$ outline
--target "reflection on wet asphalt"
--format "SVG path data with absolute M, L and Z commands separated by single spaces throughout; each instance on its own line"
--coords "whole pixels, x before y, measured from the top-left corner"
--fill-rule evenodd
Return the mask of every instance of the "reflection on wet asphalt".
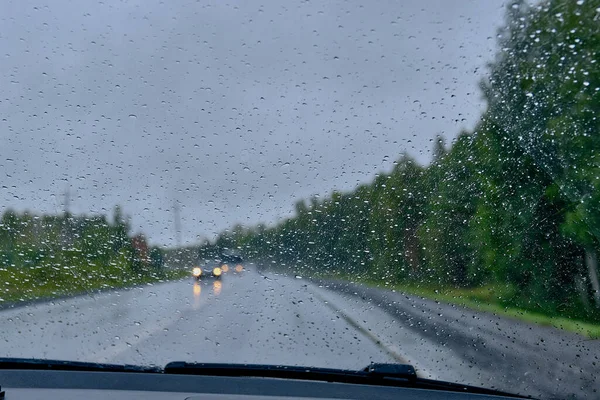
M 208 279 L 198 282 L 192 279 L 26 306 L 0 311 L 0 356 L 42 358 L 118 363 L 163 365 L 173 360 L 201 362 L 279 364 L 354 369 L 364 368 L 371 362 L 406 362 L 415 365 L 420 376 L 489 387 L 541 397 L 587 398 L 600 391 L 598 359 L 600 341 L 587 339 L 549 327 L 533 326 L 513 320 L 388 291 L 335 282 L 320 285 L 308 280 L 273 274 L 264 275 L 251 268 L 239 273 L 233 267 L 220 280 Z M 497 374 L 499 364 L 511 373 Z
M 265 278 L 253 270 L 233 273 L 232 269 L 220 280 L 207 279 L 196 283 L 193 279 L 144 287 L 29 306 L 0 312 L 2 356 L 63 359 L 118 363 L 152 364 L 161 365 L 174 360 L 205 362 L 259 363 L 320 366 L 324 367 L 361 368 L 373 361 L 394 362 L 387 353 L 344 321 L 332 310 L 315 297 L 309 285 L 305 282 L 286 277 Z

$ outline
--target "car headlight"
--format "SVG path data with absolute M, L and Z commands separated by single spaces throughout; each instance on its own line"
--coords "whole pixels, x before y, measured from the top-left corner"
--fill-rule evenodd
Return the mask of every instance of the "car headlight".
M 220 276 L 222 272 L 221 268 L 217 267 L 216 266 L 213 270 L 213 275 L 216 276 Z
M 201 268 L 197 267 L 194 267 L 192 271 L 193 276 L 195 277 L 199 277 L 202 273 L 202 272 Z

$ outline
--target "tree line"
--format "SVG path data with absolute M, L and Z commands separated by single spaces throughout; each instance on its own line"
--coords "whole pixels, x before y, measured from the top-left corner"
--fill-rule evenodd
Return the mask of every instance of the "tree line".
M 124 218 L 120 208 L 116 206 L 112 222 L 103 215 L 73 215 L 67 212 L 55 215 L 37 215 L 27 212 L 18 213 L 7 209 L 0 218 L 0 288 L 0 300 L 4 297 L 15 298 L 15 294 L 23 293 L 23 297 L 35 297 L 36 289 L 45 285 L 56 289 L 56 294 L 68 291 L 72 288 L 85 289 L 97 289 L 103 287 L 119 287 L 149 279 L 160 278 L 163 274 L 163 251 L 159 248 L 150 248 L 142 234 L 133 235 L 128 222 Z
M 297 203 L 294 216 L 273 226 L 237 227 L 223 233 L 212 243 L 206 243 L 203 248 L 238 248 L 249 257 L 300 273 L 326 272 L 397 282 L 444 287 L 502 287 L 509 296 L 501 301 L 512 305 L 570 317 L 600 321 L 600 297 L 597 259 L 600 233 L 600 1 L 545 0 L 531 5 L 524 1 L 511 2 L 507 9 L 505 27 L 498 32 L 498 53 L 489 66 L 489 76 L 480 85 L 487 107 L 474 130 L 461 132 L 448 149 L 438 137 L 430 165 L 421 166 L 405 153 L 400 156 L 391 172 L 378 174 L 372 182 L 345 193 L 337 192 Z

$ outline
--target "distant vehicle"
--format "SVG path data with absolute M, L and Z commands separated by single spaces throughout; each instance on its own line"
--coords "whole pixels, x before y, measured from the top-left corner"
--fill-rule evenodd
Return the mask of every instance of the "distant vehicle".
M 243 259 L 239 253 L 233 252 L 229 251 L 231 252 L 225 252 L 221 254 L 221 259 L 222 263 L 239 264 L 243 263 Z
M 192 269 L 192 276 L 198 281 L 202 279 L 221 279 L 223 272 L 222 265 L 220 263 L 212 268 L 202 268 L 197 266 Z
M 221 261 L 219 264 L 222 271 L 222 273 L 227 273 L 231 271 L 234 274 L 239 274 L 246 270 L 245 269 L 242 263 L 241 258 L 242 257 L 237 257 L 234 259 L 241 260 L 236 262 L 231 262 L 231 266 L 225 261 Z

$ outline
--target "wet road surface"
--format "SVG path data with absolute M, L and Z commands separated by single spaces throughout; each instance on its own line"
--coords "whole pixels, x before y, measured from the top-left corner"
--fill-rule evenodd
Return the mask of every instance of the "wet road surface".
M 402 362 L 414 364 L 420 376 L 501 389 L 546 398 L 600 398 L 600 342 L 551 328 L 531 325 L 485 313 L 475 312 L 389 291 L 342 283 L 321 283 L 270 273 L 260 273 L 251 266 L 240 274 L 227 273 L 221 281 L 208 280 L 197 283 L 191 279 L 25 306 L 0 311 L 0 356 L 43 358 L 98 362 L 163 365 L 170 361 L 214 362 L 295 365 L 352 369 L 364 368 L 371 362 Z

